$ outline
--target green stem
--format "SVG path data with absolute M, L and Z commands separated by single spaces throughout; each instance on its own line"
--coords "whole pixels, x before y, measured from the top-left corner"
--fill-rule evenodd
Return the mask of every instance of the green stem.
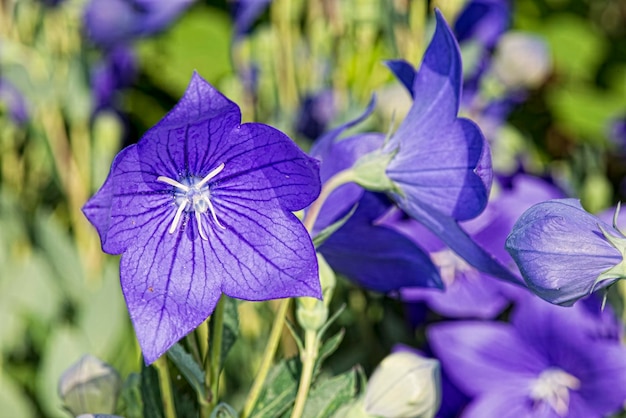
M 247 398 L 240 418 L 247 418 L 254 408 L 259 397 L 266 378 L 272 364 L 280 339 L 286 318 L 286 314 L 289 308 L 291 300 L 290 297 L 282 300 L 277 312 L 263 356 L 260 367 Z
M 302 368 L 299 385 L 291 418 L 300 418 L 302 415 L 310 387 L 312 382 L 313 374 L 318 353 L 318 347 L 319 341 L 316 332 L 308 329 L 305 333 L 305 351 L 301 354 Z
M 332 192 L 340 186 L 354 181 L 354 173 L 351 168 L 337 173 L 328 180 L 323 186 L 319 196 L 313 204 L 311 205 L 303 222 L 305 227 L 310 233 L 312 230 L 323 205 Z
M 174 406 L 174 401 L 168 367 L 166 355 L 162 355 L 159 359 L 156 360 L 155 365 L 158 374 L 162 400 L 164 415 L 165 418 L 176 418 L 176 414 Z
M 212 316 L 211 316 L 213 323 L 211 338 L 210 363 L 208 372 L 210 376 L 210 391 L 209 406 L 212 410 L 217 404 L 219 389 L 219 379 L 221 368 L 222 339 L 224 326 L 224 297 L 221 297 Z

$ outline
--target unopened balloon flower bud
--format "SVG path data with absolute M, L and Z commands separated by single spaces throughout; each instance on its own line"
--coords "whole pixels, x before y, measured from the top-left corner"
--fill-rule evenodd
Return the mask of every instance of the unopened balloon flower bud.
M 546 80 L 552 69 L 552 61 L 549 49 L 545 41 L 541 38 L 534 35 L 517 32 L 512 32 L 503 36 L 500 41 L 493 62 L 493 70 L 497 77 L 509 88 L 536 88 Z
M 109 414 L 114 413 L 122 382 L 117 372 L 109 365 L 91 355 L 86 355 L 64 372 L 59 381 L 59 394 L 66 408 L 75 415 L 86 414 Z
M 368 382 L 365 394 L 365 411 L 369 414 L 387 418 L 396 417 L 409 417 L 432 418 L 439 409 L 441 398 L 441 388 L 440 365 L 438 360 L 427 358 L 410 351 L 400 351 L 391 354 L 384 359 L 376 369 Z

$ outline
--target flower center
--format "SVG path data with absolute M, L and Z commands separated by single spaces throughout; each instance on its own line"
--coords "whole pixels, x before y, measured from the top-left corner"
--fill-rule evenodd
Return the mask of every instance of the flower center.
M 208 240 L 202 225 L 202 214 L 210 211 L 213 220 L 221 229 L 227 229 L 218 221 L 214 207 L 210 199 L 210 192 L 209 181 L 224 169 L 224 162 L 217 167 L 211 171 L 202 179 L 193 176 L 181 179 L 180 182 L 165 176 L 159 176 L 156 180 L 170 185 L 175 188 L 174 192 L 175 200 L 178 208 L 168 232 L 172 234 L 177 228 L 184 211 L 189 212 L 194 212 L 200 236 L 204 240 Z
M 572 375 L 558 368 L 548 368 L 542 372 L 532 385 L 530 396 L 536 402 L 547 402 L 559 416 L 563 416 L 567 415 L 569 406 L 569 390 L 576 390 L 580 388 L 580 381 Z
M 439 268 L 441 277 L 445 285 L 448 286 L 452 285 L 456 280 L 456 274 L 461 274 L 468 278 L 472 278 L 477 276 L 476 270 L 450 249 L 447 248 L 440 251 L 435 252 L 431 254 L 431 258 L 434 264 Z

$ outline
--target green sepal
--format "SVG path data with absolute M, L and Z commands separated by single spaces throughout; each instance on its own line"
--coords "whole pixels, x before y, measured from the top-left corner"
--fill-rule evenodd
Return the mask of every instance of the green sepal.
M 358 160 L 356 162 L 352 168 L 354 178 L 354 182 L 368 190 L 383 192 L 392 191 L 397 192 L 398 188 L 386 174 L 386 170 L 390 162 L 397 152 L 385 152 L 378 150 L 365 155 Z
M 354 213 L 358 207 L 358 203 L 355 203 L 347 214 L 335 222 L 325 228 L 316 235 L 312 240 L 314 245 L 316 249 L 320 247 L 330 236 L 345 224 Z
M 592 287 L 591 292 L 593 292 L 596 286 L 600 283 L 609 280 L 621 279 L 626 278 L 626 237 L 617 237 L 608 233 L 599 223 L 598 227 L 601 231 L 605 239 L 622 254 L 622 261 L 604 272 L 597 277 Z M 616 223 L 615 218 L 613 223 Z

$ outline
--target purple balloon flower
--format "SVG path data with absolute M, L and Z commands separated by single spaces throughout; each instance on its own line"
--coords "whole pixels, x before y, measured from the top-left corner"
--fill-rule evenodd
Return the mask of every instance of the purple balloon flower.
M 100 47 L 109 48 L 117 44 L 126 42 L 137 37 L 152 35 L 163 30 L 192 4 L 193 0 L 90 0 L 84 11 L 83 22 L 87 34 L 92 41 Z
M 95 111 L 113 106 L 115 95 L 118 91 L 131 86 L 137 73 L 137 65 L 134 53 L 130 48 L 120 45 L 105 54 L 102 62 L 94 68 L 91 78 L 91 82 L 94 93 L 95 107 Z
M 201 323 L 211 314 L 222 293 L 235 298 L 255 300 L 305 296 L 321 297 L 315 253 L 309 234 L 292 212 L 308 206 L 319 194 L 320 186 L 317 161 L 307 156 L 283 133 L 267 125 L 256 123 L 241 124 L 240 108 L 195 73 L 185 94 L 176 106 L 136 144 L 123 149 L 113 162 L 110 174 L 102 187 L 82 210 L 98 231 L 104 252 L 122 255 L 120 269 L 122 288 L 138 339 L 147 363 L 153 362 L 179 339 Z
M 475 321 L 451 322 L 434 325 L 426 331 L 432 348 L 455 384 L 473 399 L 461 416 L 465 418 L 497 417 L 502 418 L 532 417 L 543 418 L 575 417 L 580 418 L 603 417 L 620 409 L 626 399 L 626 348 L 617 340 L 591 338 L 588 328 L 580 327 L 576 319 L 586 314 L 578 305 L 570 309 L 551 305 L 536 298 L 529 298 L 515 308 L 511 323 Z
M 8 113 L 13 122 L 19 125 L 26 124 L 30 118 L 30 114 L 27 103 L 23 95 L 15 86 L 5 79 L 0 78 L 0 104 L 5 105 Z
M 401 209 L 426 227 L 471 265 L 494 276 L 517 283 L 519 279 L 491 255 L 475 243 L 456 222 L 474 218 L 482 212 L 487 204 L 492 178 L 490 152 L 487 142 L 475 123 L 467 119 L 458 117 L 462 83 L 461 59 L 457 43 L 441 14 L 436 11 L 437 25 L 434 36 L 425 53 L 420 69 L 416 73 L 406 61 L 389 61 L 388 66 L 413 95 L 414 103 L 407 116 L 396 132 L 386 143 L 383 151 L 393 155 L 385 173 L 396 188 L 389 193 Z
M 624 275 L 623 252 L 626 247 L 626 237 L 619 231 L 583 209 L 579 201 L 572 199 L 559 199 L 537 204 L 524 213 L 516 223 L 506 242 L 506 248 L 517 264 L 529 288 L 540 297 L 554 304 L 568 305 L 598 289 L 606 287 Z

